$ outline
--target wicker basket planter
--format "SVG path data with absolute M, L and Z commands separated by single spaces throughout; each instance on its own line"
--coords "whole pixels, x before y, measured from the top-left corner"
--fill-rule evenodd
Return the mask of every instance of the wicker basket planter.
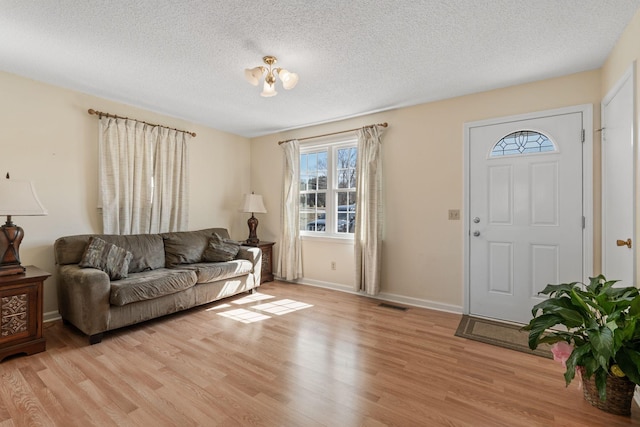
M 600 400 L 597 388 L 595 382 L 595 375 L 587 380 L 583 367 L 578 367 L 583 383 L 583 391 L 584 399 L 592 405 L 604 411 L 614 414 L 627 416 L 631 414 L 631 406 L 633 399 L 635 388 L 635 384 L 625 377 L 619 378 L 611 375 L 607 377 L 606 390 L 606 401 Z

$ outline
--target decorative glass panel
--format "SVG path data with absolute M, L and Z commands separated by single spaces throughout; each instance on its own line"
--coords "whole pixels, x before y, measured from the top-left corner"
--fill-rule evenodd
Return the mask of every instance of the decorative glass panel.
M 509 134 L 496 143 L 491 152 L 489 157 L 494 157 L 535 153 L 546 152 L 552 152 L 557 151 L 556 147 L 552 141 L 545 135 L 535 131 L 529 130 L 523 130 Z

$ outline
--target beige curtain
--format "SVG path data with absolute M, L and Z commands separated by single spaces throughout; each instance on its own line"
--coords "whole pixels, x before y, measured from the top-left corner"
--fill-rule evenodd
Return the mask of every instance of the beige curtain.
M 358 130 L 358 146 L 356 192 L 356 215 L 354 240 L 356 268 L 356 289 L 370 295 L 376 295 L 380 292 L 382 228 L 382 174 L 381 151 L 381 136 L 377 127 L 373 126 Z
M 187 143 L 191 136 L 185 133 L 156 126 L 150 126 L 134 120 L 103 117 L 100 119 L 99 148 L 99 176 L 100 200 L 103 213 L 103 229 L 105 234 L 139 234 L 186 230 L 188 221 L 188 189 L 187 174 L 188 168 Z
M 169 231 L 182 231 L 187 229 L 188 223 L 188 157 L 187 143 L 191 136 L 187 133 L 170 129 L 159 127 L 157 133 L 154 162 L 154 182 L 153 201 L 151 211 L 150 233 L 157 233 Z
M 278 276 L 286 280 L 295 280 L 302 277 L 302 263 L 299 218 L 299 166 L 300 158 L 299 141 L 293 140 L 281 144 L 284 154 L 283 188 L 282 193 L 282 218 L 279 257 L 277 272 Z

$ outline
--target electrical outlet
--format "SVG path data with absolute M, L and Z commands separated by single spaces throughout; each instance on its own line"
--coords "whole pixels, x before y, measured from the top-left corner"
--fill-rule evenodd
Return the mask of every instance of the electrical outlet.
M 336 263 L 337 262 L 333 261 L 331 263 L 331 270 L 336 270 Z
M 448 219 L 451 220 L 460 220 L 460 210 L 458 209 L 450 209 L 448 212 Z

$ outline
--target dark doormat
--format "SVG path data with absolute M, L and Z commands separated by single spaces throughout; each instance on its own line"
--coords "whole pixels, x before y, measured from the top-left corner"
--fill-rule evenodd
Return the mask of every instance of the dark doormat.
M 469 316 L 463 315 L 455 334 L 457 336 L 505 348 L 548 358 L 553 358 L 549 345 L 545 344 L 540 345 L 536 350 L 530 350 L 528 346 L 528 332 L 521 330 L 522 325 L 518 325 Z

